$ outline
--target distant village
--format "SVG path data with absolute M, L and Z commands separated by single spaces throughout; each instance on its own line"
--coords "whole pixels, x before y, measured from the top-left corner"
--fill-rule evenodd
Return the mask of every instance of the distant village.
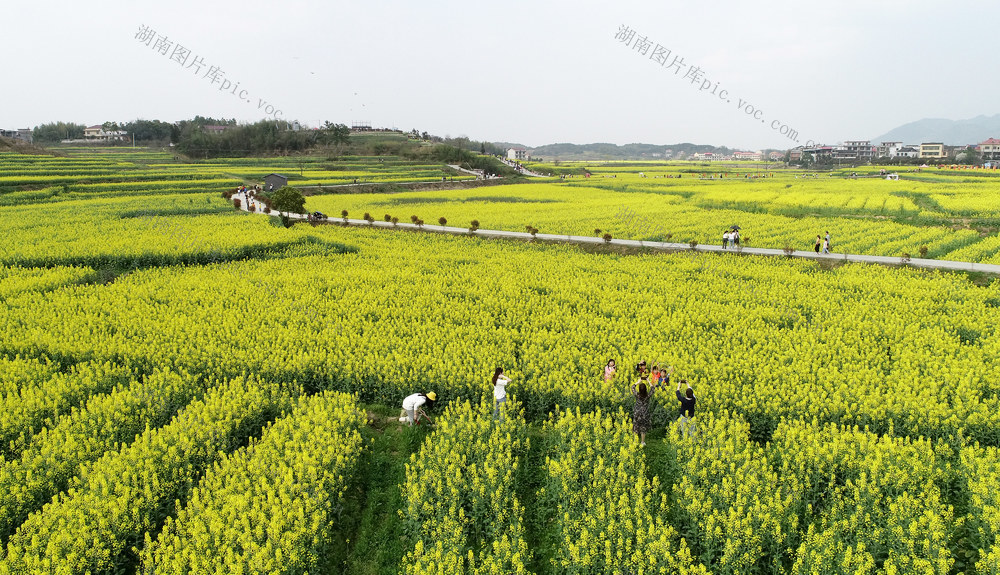
M 799 146 L 785 151 L 772 150 L 758 151 L 735 151 L 730 154 L 714 152 L 697 152 L 689 154 L 668 149 L 648 154 L 649 159 L 704 161 L 742 161 L 755 162 L 768 161 L 798 163 L 805 161 L 820 163 L 850 162 L 855 163 L 867 163 L 899 160 L 916 161 L 931 160 L 939 163 L 943 160 L 961 161 L 969 159 L 978 160 L 968 163 L 983 164 L 987 167 L 1000 165 L 1000 139 L 990 138 L 981 143 L 962 146 L 951 146 L 938 142 L 925 142 L 918 144 L 906 144 L 902 142 L 883 142 L 875 146 L 868 140 L 846 141 L 838 145 Z M 531 159 L 530 150 L 522 147 L 513 147 L 506 150 L 508 160 L 525 161 Z M 975 153 L 973 158 L 962 158 L 971 151 Z
M 863 162 L 870 162 L 881 159 L 903 159 L 936 160 L 948 159 L 961 160 L 960 155 L 972 152 L 982 161 L 988 163 L 1000 160 L 1000 139 L 990 138 L 982 142 L 960 146 L 951 146 L 938 142 L 926 142 L 918 144 L 905 144 L 901 142 L 881 142 L 877 147 L 867 140 L 845 141 L 842 145 L 830 146 L 795 147 L 787 152 L 789 162 L 798 162 L 809 155 L 816 161 L 830 161 L 845 160 Z

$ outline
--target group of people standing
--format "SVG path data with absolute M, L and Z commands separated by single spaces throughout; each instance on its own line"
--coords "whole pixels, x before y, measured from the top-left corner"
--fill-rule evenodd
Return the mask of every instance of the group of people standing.
M 730 246 L 738 250 L 740 247 L 740 229 L 737 225 L 724 231 L 722 238 L 722 248 L 727 250 Z M 831 237 L 829 231 L 826 231 L 824 236 L 817 235 L 815 240 L 814 249 L 816 253 L 831 254 Z
M 637 379 L 629 388 L 634 399 L 632 429 L 639 437 L 641 446 L 645 446 L 646 435 L 651 428 L 650 405 L 651 399 L 656 390 L 669 386 L 674 370 L 673 365 L 662 369 L 654 364 L 651 370 L 647 369 L 647 363 L 643 360 L 637 364 L 635 368 Z M 432 421 L 424 410 L 423 406 L 432 407 L 437 398 L 434 392 L 412 394 L 404 399 L 399 419 L 400 423 L 408 423 L 411 427 L 423 418 Z M 680 379 L 677 383 L 675 394 L 680 406 L 678 422 L 682 432 L 686 435 L 694 432 L 692 420 L 697 399 L 694 394 L 693 389 L 686 379 Z M 503 407 L 507 400 L 507 385 L 512 381 L 505 375 L 502 367 L 497 367 L 491 379 L 494 402 L 493 420 L 503 422 Z M 609 383 L 615 378 L 617 367 L 614 359 L 610 359 L 604 369 L 604 380 Z M 687 387 L 682 392 L 682 385 Z
M 656 390 L 669 386 L 674 370 L 673 365 L 662 369 L 654 363 L 651 370 L 647 368 L 647 363 L 644 359 L 638 363 L 635 368 L 637 380 L 631 384 L 630 390 L 635 400 L 633 408 L 633 431 L 639 436 L 641 445 L 645 447 L 645 438 L 651 427 L 650 418 L 650 405 L 651 399 Z M 696 400 L 693 389 L 686 379 L 680 379 L 677 383 L 675 394 L 680 406 L 678 422 L 682 432 L 687 435 L 693 432 L 693 419 Z M 617 370 L 616 361 L 610 358 L 604 369 L 605 381 L 609 383 L 614 379 Z M 682 392 L 682 386 L 687 388 Z
M 738 249 L 740 246 L 740 229 L 735 226 L 723 232 L 722 248 L 727 250 L 730 245 Z
M 830 233 L 826 230 L 824 238 L 817 234 L 814 248 L 815 252 L 819 255 L 821 248 L 823 254 L 830 254 L 830 242 L 831 238 Z

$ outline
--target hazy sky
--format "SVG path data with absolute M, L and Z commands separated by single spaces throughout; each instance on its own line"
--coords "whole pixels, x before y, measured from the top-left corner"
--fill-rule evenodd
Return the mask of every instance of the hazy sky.
M 799 143 L 873 138 L 901 124 L 928 117 L 959 119 L 998 113 L 997 32 L 1000 22 L 996 3 L 974 0 L 951 4 L 918 0 L 758 1 L 473 2 L 165 1 L 41 2 L 4 2 L 0 9 L 3 39 L 0 128 L 13 129 L 59 120 L 91 124 L 140 118 L 174 121 L 200 114 L 249 121 L 276 116 L 305 123 L 366 121 L 374 125 L 535 146 L 553 142 L 673 143 L 685 141 L 752 149 L 796 145 L 780 133 L 783 124 L 798 132 Z M 671 52 L 665 67 L 652 58 L 657 44 Z M 157 34 L 148 46 L 135 37 L 143 25 Z M 622 25 L 636 31 L 628 45 L 615 37 Z M 215 84 L 208 74 L 213 65 L 224 73 Z M 651 42 L 643 55 L 639 36 Z M 676 55 L 685 67 L 668 67 Z

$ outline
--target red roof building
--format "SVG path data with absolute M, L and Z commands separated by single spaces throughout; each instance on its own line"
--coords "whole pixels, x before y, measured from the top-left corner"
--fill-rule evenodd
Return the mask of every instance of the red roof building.
M 1000 160 L 1000 140 L 994 138 L 990 138 L 985 141 L 980 143 L 977 147 L 977 149 L 981 154 L 983 160 Z

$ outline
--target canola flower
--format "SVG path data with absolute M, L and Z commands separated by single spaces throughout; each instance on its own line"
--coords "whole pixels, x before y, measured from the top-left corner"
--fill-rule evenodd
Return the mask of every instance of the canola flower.
M 853 265 L 830 269 L 802 261 L 689 254 L 589 254 L 578 248 L 334 227 L 279 229 L 205 194 L 234 173 L 275 172 L 264 160 L 229 160 L 159 179 L 100 181 L 119 164 L 169 162 L 169 157 L 110 154 L 80 160 L 78 177 L 93 173 L 94 182 L 4 193 L 8 237 L 0 269 L 0 393 L 6 442 L 0 445 L 0 537 L 10 536 L 0 573 L 131 570 L 139 553 L 152 565 L 227 564 L 237 573 L 313 564 L 330 527 L 326 502 L 336 500 L 362 450 L 341 423 L 357 416 L 331 393 L 298 403 L 297 414 L 266 425 L 293 407 L 282 386 L 355 393 L 365 401 L 392 403 L 419 383 L 449 397 L 453 410 L 408 470 L 403 515 L 416 542 L 406 555 L 410 572 L 520 572 L 541 552 L 559 572 L 868 573 L 998 573 L 998 413 L 1000 285 L 979 286 L 960 275 Z M 626 196 L 635 213 L 656 215 L 680 242 L 733 217 L 769 231 L 755 239 L 782 245 L 839 215 L 903 215 L 916 223 L 959 213 L 987 218 L 994 208 L 982 200 L 996 184 L 930 175 L 938 184 L 886 192 L 885 182 L 744 182 L 641 181 L 622 170 L 620 178 L 460 192 L 313 198 L 309 201 L 350 202 L 351 214 L 470 218 L 523 230 L 525 217 L 545 231 L 592 230 L 593 222 L 616 218 Z M 656 459 L 639 449 L 621 409 L 631 405 L 623 369 L 636 359 L 670 361 L 695 383 L 699 399 L 696 434 L 686 437 L 671 427 Z M 831 223 L 835 246 L 889 253 L 927 243 L 932 256 L 967 252 L 969 260 L 988 261 L 1000 251 L 996 238 L 872 219 Z M 521 404 L 503 424 L 493 425 L 474 375 L 508 365 Z M 537 472 L 545 484 L 531 510 L 518 501 L 509 478 Z M 527 420 L 542 421 L 539 440 L 548 460 L 526 471 Z M 59 161 L 33 169 L 20 166 L 6 175 L 42 179 L 74 168 Z M 610 356 L 618 360 L 621 377 L 607 384 L 598 371 Z M 536 549 L 527 549 L 531 520 L 548 527 Z M 674 418 L 670 398 L 652 412 L 660 426 Z M 613 234 L 657 234 L 623 219 Z M 328 438 L 298 432 L 304 421 L 332 432 Z M 18 219 L 19 204 L 30 204 L 42 223 Z M 819 217 L 789 218 L 804 206 L 814 206 Z M 279 503 L 295 513 L 260 515 Z M 104 267 L 127 269 L 110 283 Z M 343 470 L 323 476 L 318 460 Z M 239 490 L 220 479 L 227 474 L 240 477 Z M 267 437 L 238 449 L 264 428 Z
M 163 520 L 168 507 L 192 487 L 207 467 L 241 444 L 267 421 L 291 408 L 291 394 L 275 383 L 239 378 L 219 387 L 187 406 L 167 425 L 158 429 L 147 429 L 129 445 L 118 451 L 110 451 L 93 463 L 83 465 L 70 487 L 28 518 L 8 541 L 0 569 L 2 575 L 44 572 L 77 573 L 111 571 L 131 562 L 128 556 L 129 546 L 137 543 Z
M 47 359 L 43 360 L 32 358 L 23 358 L 19 356 L 11 357 L 0 357 L 0 397 L 16 394 L 24 387 L 35 384 L 40 380 L 46 380 L 59 371 L 59 365 Z
M 713 573 L 773 573 L 782 572 L 799 527 L 800 518 L 793 512 L 794 496 L 777 488 L 779 477 L 763 448 L 751 440 L 749 426 L 739 418 L 725 414 L 704 413 L 695 417 L 694 434 L 684 435 L 678 426 L 670 426 L 668 439 L 674 448 L 680 469 L 676 471 L 677 479 L 673 486 L 674 505 L 670 512 L 671 522 L 690 545 L 693 552 Z
M 264 429 L 261 439 L 217 462 L 205 475 L 175 518 L 169 518 L 155 540 L 147 533 L 141 556 L 141 573 L 302 573 L 317 567 L 331 524 L 335 519 L 335 509 L 362 450 L 362 439 L 358 429 L 365 423 L 365 415 L 355 404 L 354 398 L 346 394 L 326 392 L 300 400 L 290 414 Z
M 812 250 L 815 235 L 830 231 L 835 253 L 899 256 L 905 252 L 917 257 L 921 246 L 926 245 L 931 258 L 954 259 L 950 254 L 983 241 L 975 230 L 952 228 L 940 222 L 965 217 L 957 213 L 923 213 L 911 199 L 898 196 L 895 187 L 883 181 L 819 183 L 783 179 L 765 183 L 705 182 L 690 179 L 670 180 L 602 180 L 593 178 L 563 184 L 550 182 L 495 186 L 447 193 L 437 191 L 311 196 L 306 209 L 335 214 L 345 209 L 350 213 L 394 214 L 404 221 L 413 213 L 430 222 L 444 216 L 451 225 L 465 226 L 475 218 L 483 229 L 523 231 L 528 224 L 547 234 L 591 236 L 596 227 L 620 239 L 720 244 L 722 231 L 733 223 L 742 226 L 744 239 L 751 238 L 753 247 Z M 981 198 L 993 198 L 997 183 L 979 191 Z
M 492 402 L 487 400 L 475 403 L 465 401 L 451 404 L 440 418 L 437 429 L 426 438 L 418 454 L 413 454 L 406 466 L 406 483 L 400 487 L 407 507 L 399 512 L 410 530 L 418 534 L 416 545 L 403 559 L 401 572 L 411 575 L 455 573 L 482 574 L 525 574 L 530 552 L 523 537 L 523 508 L 515 493 L 515 477 L 520 463 L 519 457 L 528 447 L 525 424 L 519 404 L 511 397 L 505 407 L 505 417 L 502 422 L 492 420 Z
M 589 255 L 574 248 L 332 227 L 317 229 L 323 241 L 262 260 L 193 267 L 145 269 L 106 285 L 87 285 L 14 295 L 0 311 L 0 338 L 11 351 L 25 355 L 45 353 L 117 361 L 145 372 L 165 366 L 217 377 L 235 377 L 249 369 L 273 379 L 356 393 L 364 400 L 393 403 L 417 381 L 461 398 L 478 398 L 479 386 L 467 374 L 508 362 L 512 376 L 524 382 L 520 398 L 530 419 L 545 415 L 555 405 L 614 408 L 631 404 L 624 379 L 605 382 L 597 369 L 613 356 L 621 366 L 640 358 L 668 358 L 698 384 L 708 410 L 736 412 L 765 429 L 788 417 L 864 426 L 911 436 L 942 437 L 959 432 L 989 445 L 1000 443 L 1000 415 L 992 382 L 1000 379 L 1000 339 L 994 333 L 1000 322 L 1000 286 L 978 287 L 959 275 L 858 265 L 826 270 L 810 262 L 762 258 L 682 254 L 623 257 Z M 656 270 L 655 280 L 636 281 L 636 270 Z M 519 280 L 496 283 L 498 275 Z
M 1000 510 L 1000 452 L 994 447 L 982 447 L 975 445 L 962 448 L 960 455 L 961 477 L 968 482 L 969 506 L 972 512 L 969 522 L 970 531 L 979 555 L 978 561 L 975 565 L 977 573 L 988 575 L 1000 574 Z
M 954 563 L 949 532 L 956 521 L 939 486 L 946 483 L 948 461 L 953 459 L 947 443 L 877 435 L 861 428 L 792 420 L 782 422 L 765 445 L 751 440 L 751 426 L 739 417 L 726 413 L 698 415 L 696 433 L 688 436 L 671 427 L 668 436 L 680 464 L 673 487 L 675 505 L 670 519 L 689 543 L 694 554 L 714 573 L 893 573 L 906 572 L 948 574 Z
M 17 457 L 35 433 L 51 423 L 51 419 L 69 411 L 94 394 L 106 393 L 118 385 L 129 381 L 132 375 L 129 369 L 110 362 L 93 361 L 75 365 L 68 373 L 58 372 L 52 373 L 50 377 L 33 381 L 7 393 L 0 400 L 0 411 L 4 416 L 0 423 L 0 455 L 7 458 Z
M 78 283 L 86 283 L 95 280 L 94 270 L 87 267 L 67 266 L 62 266 L 51 268 L 29 268 L 0 266 L 0 298 L 5 299 L 27 291 L 44 291 Z
M 178 264 L 203 264 L 262 256 L 291 246 L 316 241 L 308 228 L 302 227 L 288 231 L 271 225 L 267 218 L 236 211 L 220 197 L 201 195 L 174 195 L 158 198 L 136 197 L 68 200 L 59 202 L 39 204 L 32 208 L 33 218 L 18 217 L 24 208 L 20 206 L 0 207 L 0 216 L 7 222 L 4 227 L 8 241 L 0 245 L 0 265 L 43 268 L 56 266 L 101 267 L 117 267 L 123 270 Z
M 133 440 L 148 427 L 155 428 L 165 424 L 179 409 L 198 396 L 210 385 L 188 374 L 168 372 L 157 372 L 117 387 L 109 393 L 95 395 L 79 408 L 64 415 L 32 437 L 20 457 L 0 465 L 0 540 L 5 540 L 26 517 L 65 488 L 84 464 L 89 463 Z
M 693 559 L 686 543 L 664 519 L 669 506 L 657 478 L 647 479 L 645 457 L 628 419 L 622 410 L 610 415 L 597 411 L 589 413 L 567 409 L 551 415 L 543 426 L 551 439 L 546 448 L 545 468 L 547 476 L 538 498 L 554 515 L 558 533 L 552 560 L 552 568 L 560 572 L 583 574 L 626 572 L 638 574 L 663 573 L 707 573 L 704 567 Z

